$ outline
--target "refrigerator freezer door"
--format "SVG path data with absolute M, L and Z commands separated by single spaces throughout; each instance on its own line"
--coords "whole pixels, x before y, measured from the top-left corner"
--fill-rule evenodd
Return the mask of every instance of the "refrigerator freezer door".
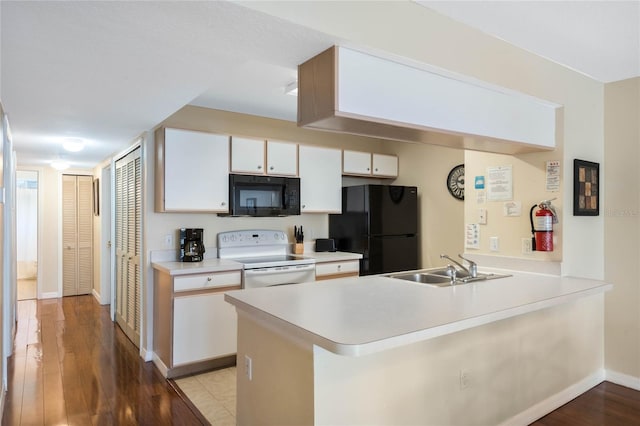
M 416 235 L 410 236 L 397 236 L 375 237 L 369 237 L 369 250 L 364 255 L 361 266 L 361 275 L 370 275 L 419 269 L 418 260 L 418 239 Z
M 370 235 L 412 235 L 417 233 L 418 221 L 418 211 L 417 188 L 409 186 L 400 186 L 368 185 L 369 232 Z

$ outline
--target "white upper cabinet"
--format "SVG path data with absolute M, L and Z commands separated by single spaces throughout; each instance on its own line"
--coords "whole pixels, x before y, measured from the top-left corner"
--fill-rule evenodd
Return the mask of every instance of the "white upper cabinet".
M 518 154 L 551 150 L 555 149 L 557 136 L 561 134 L 562 106 L 521 93 L 427 65 L 393 58 L 385 58 L 348 48 L 334 46 L 298 66 L 298 126 L 388 139 L 507 154 Z
M 367 152 L 352 151 L 348 150 L 343 150 L 343 174 L 367 175 L 371 175 L 371 153 Z
M 266 173 L 289 176 L 298 176 L 298 145 L 294 143 L 268 140 L 267 143 L 267 164 Z
M 341 213 L 342 193 L 341 170 L 342 150 L 328 148 L 300 145 L 299 150 L 299 162 L 301 209 L 301 213 Z
M 263 139 L 244 138 L 231 136 L 231 172 L 236 173 L 265 174 L 265 145 L 266 141 Z
M 229 137 L 225 135 L 169 128 L 160 128 L 156 132 L 155 210 L 159 212 L 228 212 Z
M 394 155 L 374 154 L 366 152 L 343 150 L 343 166 L 342 173 L 345 175 L 368 176 L 375 177 L 388 177 L 395 178 L 398 174 L 398 157 Z
M 262 139 L 244 138 L 232 136 L 231 141 L 231 173 L 254 174 L 262 174 L 293 176 L 297 176 L 298 172 L 297 144 L 293 143 L 278 141 L 266 141 Z
M 394 155 L 375 154 L 375 152 L 372 156 L 372 175 L 379 176 L 398 177 L 398 157 Z

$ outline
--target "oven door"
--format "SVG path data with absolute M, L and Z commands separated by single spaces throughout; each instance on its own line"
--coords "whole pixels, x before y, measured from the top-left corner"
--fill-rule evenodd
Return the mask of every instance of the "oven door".
M 315 264 L 305 264 L 303 265 L 294 265 L 262 268 L 250 269 L 245 269 L 243 284 L 244 288 L 255 288 L 279 285 L 292 284 L 315 281 Z

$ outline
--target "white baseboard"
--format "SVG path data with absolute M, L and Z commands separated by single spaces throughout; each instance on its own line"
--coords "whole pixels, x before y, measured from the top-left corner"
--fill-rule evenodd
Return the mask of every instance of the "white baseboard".
M 166 366 L 158 356 L 154 353 L 153 352 L 152 360 L 153 362 L 160 371 L 162 375 L 166 378 L 168 373 L 168 369 Z
M 59 296 L 57 292 L 48 292 L 44 293 L 41 293 L 40 298 L 41 299 L 49 299 L 58 298 Z
M 153 359 L 155 355 L 152 351 L 149 351 L 144 348 L 142 348 L 140 352 L 141 352 L 141 358 L 146 362 L 153 361 Z
M 582 380 L 555 394 L 549 397 L 535 405 L 501 423 L 502 426 L 513 425 L 528 425 L 572 400 L 605 380 L 605 372 L 603 369 L 595 372 Z
M 613 383 L 636 390 L 640 391 L 640 377 L 637 377 L 617 372 L 610 370 L 606 370 L 606 380 Z

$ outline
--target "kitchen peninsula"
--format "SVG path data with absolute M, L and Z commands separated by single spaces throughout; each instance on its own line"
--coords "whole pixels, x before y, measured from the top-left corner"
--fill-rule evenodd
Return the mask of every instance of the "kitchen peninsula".
M 238 363 L 237 424 L 466 424 L 526 424 L 603 380 L 603 295 L 612 285 L 593 280 L 539 274 L 514 272 L 511 277 L 439 288 L 381 276 L 336 279 L 326 282 L 227 292 L 224 299 L 236 306 L 238 314 Z

